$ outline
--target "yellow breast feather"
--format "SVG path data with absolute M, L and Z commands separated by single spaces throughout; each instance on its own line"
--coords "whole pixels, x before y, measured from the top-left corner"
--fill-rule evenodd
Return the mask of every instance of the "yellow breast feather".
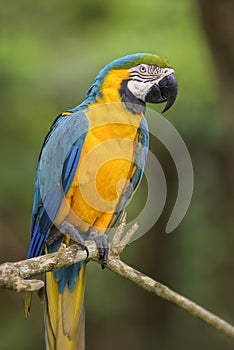
M 78 228 L 81 232 L 85 232 L 91 227 L 96 229 L 101 233 L 106 231 L 116 214 L 116 209 L 121 198 L 121 194 L 125 192 L 134 171 L 133 163 L 135 158 L 135 145 L 134 141 L 137 137 L 137 133 L 141 120 L 142 115 L 133 115 L 127 110 L 120 100 L 119 91 L 120 85 L 123 80 L 128 78 L 129 74 L 126 70 L 110 71 L 105 79 L 101 90 L 103 98 L 99 98 L 97 103 L 90 105 L 86 114 L 89 120 L 89 130 L 86 136 L 78 166 L 73 182 L 66 195 L 66 200 L 62 205 L 57 221 L 58 223 L 64 220 L 68 221 Z

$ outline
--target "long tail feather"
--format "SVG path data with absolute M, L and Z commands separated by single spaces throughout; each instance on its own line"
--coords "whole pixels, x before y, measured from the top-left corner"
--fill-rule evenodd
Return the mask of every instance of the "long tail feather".
M 84 314 L 84 301 L 85 279 L 85 272 L 86 264 L 83 263 L 73 292 L 70 291 L 67 284 L 62 294 L 59 293 L 58 284 L 54 277 L 54 273 L 49 271 L 46 275 L 46 294 L 45 317 L 45 321 L 46 335 L 45 333 L 46 350 L 84 350 L 85 346 L 84 341 L 84 323 L 85 319 Z

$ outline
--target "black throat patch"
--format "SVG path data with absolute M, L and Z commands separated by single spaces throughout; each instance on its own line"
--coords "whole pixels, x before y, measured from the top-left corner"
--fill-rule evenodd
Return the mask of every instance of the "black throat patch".
M 121 84 L 119 93 L 122 101 L 127 109 L 127 110 L 133 114 L 140 114 L 145 112 L 146 106 L 145 102 L 142 101 L 135 97 L 128 88 L 127 86 L 128 80 L 124 80 Z

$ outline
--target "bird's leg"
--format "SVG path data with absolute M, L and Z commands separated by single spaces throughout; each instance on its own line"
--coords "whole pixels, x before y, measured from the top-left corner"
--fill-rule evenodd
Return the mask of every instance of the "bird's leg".
M 99 251 L 99 260 L 101 260 L 101 265 L 104 270 L 106 264 L 107 264 L 109 249 L 108 238 L 107 234 L 101 234 L 96 231 L 91 231 L 93 232 L 90 232 L 87 239 L 95 241 L 96 244 Z
M 46 243 L 47 246 L 51 246 L 52 245 L 57 241 L 63 237 L 63 234 L 59 231 L 57 231 L 57 232 L 47 238 Z
M 62 234 L 67 235 L 74 241 L 80 245 L 82 249 L 86 251 L 87 255 L 87 259 L 89 255 L 88 247 L 87 249 L 85 242 L 85 241 L 81 236 L 79 232 L 73 225 L 66 221 L 63 222 L 63 223 L 58 226 L 59 230 Z
M 59 230 L 53 235 L 47 239 L 46 243 L 47 245 L 51 245 L 58 240 L 64 235 L 68 235 L 72 240 L 80 245 L 82 249 L 86 251 L 87 255 L 87 259 L 89 255 L 88 247 L 87 249 L 85 242 L 85 241 L 81 236 L 79 232 L 73 225 L 66 221 L 65 221 L 61 224 L 57 226 Z

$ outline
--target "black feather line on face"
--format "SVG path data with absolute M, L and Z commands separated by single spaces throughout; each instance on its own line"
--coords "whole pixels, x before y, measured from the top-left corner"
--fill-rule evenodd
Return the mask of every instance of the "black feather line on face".
M 128 88 L 127 86 L 128 80 L 124 80 L 121 84 L 119 92 L 121 99 L 128 111 L 133 114 L 140 114 L 145 112 L 146 106 L 145 102 L 135 97 Z

